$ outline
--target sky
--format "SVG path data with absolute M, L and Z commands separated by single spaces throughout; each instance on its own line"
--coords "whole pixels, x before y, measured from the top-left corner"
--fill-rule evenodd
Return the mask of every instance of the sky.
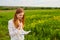
M 60 0 L 0 0 L 0 6 L 23 6 L 36 7 L 60 7 Z

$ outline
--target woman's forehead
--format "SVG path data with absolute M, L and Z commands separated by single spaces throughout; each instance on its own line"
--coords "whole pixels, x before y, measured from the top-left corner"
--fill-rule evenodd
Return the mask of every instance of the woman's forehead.
M 19 13 L 19 15 L 24 15 L 23 11 L 22 13 Z

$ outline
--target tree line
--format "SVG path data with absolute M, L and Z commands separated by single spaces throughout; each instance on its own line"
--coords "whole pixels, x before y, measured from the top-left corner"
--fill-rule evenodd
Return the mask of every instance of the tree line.
M 17 6 L 0 6 L 0 10 L 14 10 L 18 8 L 24 8 L 26 10 L 31 10 L 42 9 L 60 9 L 60 7 L 29 7 Z

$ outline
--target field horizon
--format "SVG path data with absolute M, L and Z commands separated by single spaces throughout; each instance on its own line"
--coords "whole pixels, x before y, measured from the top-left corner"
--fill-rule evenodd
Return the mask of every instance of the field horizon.
M 60 40 L 60 9 L 42 9 L 38 10 L 24 10 L 25 14 L 25 22 L 24 29 L 25 31 L 32 30 L 30 31 L 32 32 L 27 35 L 25 35 L 25 40 Z M 0 40 L 10 40 L 10 38 L 8 30 L 8 20 L 12 19 L 14 16 L 16 10 L 0 10 L 0 32 L 1 36 L 0 34 Z

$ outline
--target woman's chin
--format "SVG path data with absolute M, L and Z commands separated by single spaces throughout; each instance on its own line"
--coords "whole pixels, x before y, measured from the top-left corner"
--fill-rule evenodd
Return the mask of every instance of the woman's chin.
M 18 20 L 22 20 L 22 18 L 18 18 Z

